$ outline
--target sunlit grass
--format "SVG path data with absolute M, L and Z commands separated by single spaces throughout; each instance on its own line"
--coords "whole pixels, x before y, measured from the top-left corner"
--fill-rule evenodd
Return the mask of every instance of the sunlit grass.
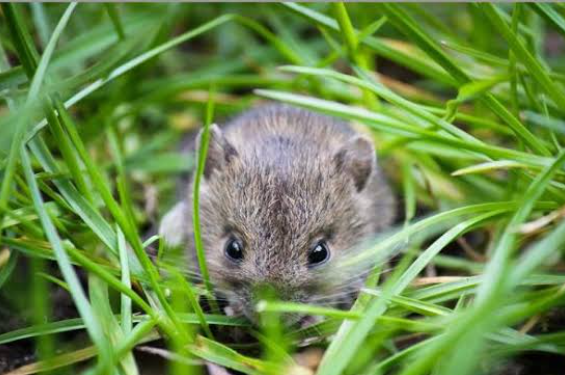
M 0 345 L 12 346 L 32 339 L 39 351 L 24 373 L 141 374 L 134 347 L 163 339 L 170 374 L 205 373 L 206 362 L 250 374 L 490 374 L 525 355 L 565 356 L 565 328 L 551 317 L 561 315 L 565 300 L 563 250 L 565 246 L 564 93 L 565 8 L 560 4 L 292 4 L 75 4 L 2 4 L 0 18 L 0 301 L 9 313 L 21 317 L 21 326 L 4 329 L 0 323 Z M 181 155 L 177 146 L 183 137 L 266 100 L 283 102 L 346 119 L 374 138 L 381 162 L 403 204 L 396 226 L 349 263 L 369 261 L 379 264 L 350 311 L 269 300 L 257 303 L 263 324 L 255 327 L 239 317 L 224 316 L 210 297 L 214 287 L 204 269 L 201 282 L 186 277 L 182 263 L 159 268 L 153 250 L 172 251 L 145 237 L 177 199 L 175 183 L 186 170 L 202 174 L 207 139 L 205 130 L 199 155 Z M 53 320 L 57 305 L 47 297 L 56 285 L 68 291 L 79 316 Z M 278 320 L 283 313 L 309 313 L 321 318 L 313 327 L 283 327 Z M 299 363 L 296 353 L 308 352 L 314 346 L 324 348 L 316 370 Z M 205 254 L 195 219 L 199 263 L 202 268 Z M 557 44 L 558 54 L 547 52 L 550 37 Z M 254 339 L 237 343 L 243 334 Z

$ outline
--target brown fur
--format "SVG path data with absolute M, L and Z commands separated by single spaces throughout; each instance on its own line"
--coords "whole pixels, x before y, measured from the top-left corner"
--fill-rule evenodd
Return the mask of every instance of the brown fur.
M 356 133 L 345 123 L 329 117 L 287 106 L 272 105 L 250 111 L 231 122 L 221 131 L 216 125 L 211 128 L 208 154 L 200 195 L 200 210 L 202 233 L 208 266 L 213 283 L 225 294 L 236 311 L 252 314 L 252 290 L 257 286 L 267 284 L 275 288 L 281 298 L 294 301 L 338 304 L 348 292 L 356 292 L 363 282 L 363 267 L 344 269 L 339 267 L 341 261 L 359 250 L 359 244 L 388 226 L 394 217 L 394 198 L 376 163 L 374 150 L 371 141 Z M 332 256 L 329 261 L 318 267 L 307 267 L 308 251 L 321 239 L 326 239 Z M 225 243 L 232 235 L 243 241 L 245 258 L 241 263 L 235 263 L 225 255 Z M 187 203 L 182 206 L 181 221 L 187 235 L 189 251 L 193 252 L 191 212 L 192 198 L 188 193 Z

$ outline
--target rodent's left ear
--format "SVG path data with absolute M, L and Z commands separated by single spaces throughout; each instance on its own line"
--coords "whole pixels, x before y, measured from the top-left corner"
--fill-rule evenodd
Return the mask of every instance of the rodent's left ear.
M 338 168 L 344 172 L 349 174 L 353 177 L 354 183 L 358 191 L 362 191 L 365 187 L 375 169 L 376 161 L 376 154 L 373 144 L 370 139 L 364 136 L 358 135 L 347 142 L 334 156 L 334 160 L 336 163 Z
M 224 135 L 218 125 L 212 124 L 210 127 L 208 149 L 204 172 L 204 177 L 209 178 L 214 170 L 221 170 L 230 160 L 238 155 L 238 153 L 234 147 Z M 197 138 L 196 144 L 199 149 L 203 132 L 202 129 Z

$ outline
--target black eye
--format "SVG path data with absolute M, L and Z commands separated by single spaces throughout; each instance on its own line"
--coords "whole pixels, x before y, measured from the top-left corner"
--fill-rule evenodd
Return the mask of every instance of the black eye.
M 311 249 L 308 255 L 308 262 L 310 266 L 316 266 L 321 264 L 328 260 L 330 255 L 328 247 L 325 241 L 320 241 Z
M 240 261 L 242 260 L 244 255 L 243 252 L 243 246 L 241 242 L 239 240 L 235 239 L 230 239 L 226 244 L 225 252 L 226 254 L 231 260 L 236 261 Z

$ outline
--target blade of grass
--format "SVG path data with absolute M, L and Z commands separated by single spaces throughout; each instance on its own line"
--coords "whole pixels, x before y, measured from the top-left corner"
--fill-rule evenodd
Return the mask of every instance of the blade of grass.
M 58 234 L 50 218 L 45 209 L 44 205 L 31 165 L 27 151 L 22 147 L 20 150 L 20 156 L 24 173 L 32 194 L 33 201 L 46 235 L 54 250 L 57 262 L 65 280 L 69 286 L 73 299 L 80 314 L 84 321 L 89 334 L 99 351 L 101 360 L 101 367 L 105 367 L 111 358 L 110 348 L 107 345 L 100 324 L 96 318 L 92 313 L 92 309 L 84 292 L 67 254 L 64 249 Z
M 362 313 L 358 311 L 347 311 L 324 307 L 290 302 L 280 302 L 262 300 L 255 306 L 258 312 L 294 313 L 307 314 L 310 316 L 322 316 L 335 319 L 341 319 L 358 320 L 362 318 Z M 420 332 L 425 332 L 441 329 L 440 325 L 429 322 L 425 322 L 420 320 L 413 320 L 395 317 L 383 316 L 378 317 L 378 323 L 384 326 L 391 326 L 398 327 L 405 330 Z
M 30 4 L 32 16 L 37 29 L 40 40 L 43 47 L 47 45 L 49 40 L 49 35 L 51 35 L 51 29 L 50 24 L 47 13 L 45 10 L 44 4 L 40 3 L 33 3 Z
M 396 4 L 381 4 L 379 5 L 397 28 L 416 43 L 420 48 L 447 71 L 457 81 L 459 87 L 472 81 L 468 76 L 441 48 L 438 43 L 428 36 L 414 20 Z M 542 155 L 548 156 L 552 153 L 517 119 L 491 94 L 486 94 L 481 98 L 485 103 L 512 128 L 516 135 L 528 145 L 533 150 Z
M 200 305 L 196 294 L 192 285 L 190 285 L 186 278 L 177 272 L 175 276 L 182 288 L 186 295 L 193 310 L 198 318 L 201 327 L 205 334 L 208 338 L 213 340 L 214 337 L 207 321 L 204 313 Z
M 511 160 L 499 160 L 497 161 L 482 163 L 459 169 L 453 172 L 452 171 L 452 176 L 458 176 L 475 173 L 480 173 L 494 171 L 501 169 L 518 168 L 527 168 L 528 166 L 522 163 Z
M 344 2 L 337 2 L 332 4 L 332 9 L 336 20 L 340 28 L 341 33 L 343 36 L 349 54 L 352 58 L 357 55 L 357 51 L 358 41 L 353 27 L 345 6 Z
M 114 199 L 111 192 L 102 176 L 100 171 L 89 155 L 76 129 L 74 123 L 65 109 L 58 102 L 57 108 L 60 117 L 71 139 L 81 158 L 94 185 L 126 237 L 132 246 L 135 257 L 139 263 L 132 263 L 137 268 L 141 267 L 147 276 L 152 289 L 155 292 L 160 303 L 171 323 L 177 327 L 173 329 L 169 323 L 161 321 L 162 325 L 166 331 L 176 337 L 179 336 L 186 338 L 182 328 L 179 326 L 174 313 L 171 308 L 167 300 L 159 282 L 160 276 L 148 256 L 137 233 L 137 229 L 133 225 L 133 220 L 129 218 Z
M 88 274 L 88 279 L 89 297 L 92 304 L 93 312 L 101 323 L 105 338 L 112 347 L 117 346 L 117 343 L 123 340 L 124 334 L 114 314 L 110 305 L 110 297 L 108 291 L 108 286 L 100 279 L 92 274 Z M 119 363 L 125 375 L 138 375 L 139 373 L 132 354 L 131 351 L 115 363 Z M 101 375 L 107 374 L 113 366 L 114 360 L 112 359 L 113 364 L 106 369 L 102 368 L 94 369 Z M 123 317 L 124 322 L 128 317 Z
M 22 55 L 21 63 L 26 73 L 29 77 L 32 77 L 36 69 L 36 63 L 39 59 L 38 53 L 33 49 L 29 47 L 33 45 L 32 38 L 24 24 L 20 10 L 19 5 L 14 4 L 4 3 L 2 5 L 2 9 L 13 45 L 18 53 Z
M 533 9 L 541 16 L 545 18 L 545 20 L 552 24 L 564 37 L 565 35 L 565 20 L 550 4 L 540 3 L 529 3 L 528 5 Z
M 407 136 L 414 136 L 418 135 L 418 139 L 423 139 L 429 142 L 444 144 L 449 144 L 452 149 L 460 149 L 482 153 L 491 158 L 514 159 L 525 164 L 540 166 L 545 166 L 552 161 L 550 158 L 542 157 L 528 153 L 506 148 L 484 144 L 480 144 L 449 138 L 416 126 L 407 124 L 383 114 L 371 112 L 361 108 L 347 106 L 340 103 L 324 100 L 306 96 L 271 90 L 255 90 L 255 94 L 268 98 L 293 104 L 351 120 L 360 120 L 382 131 Z
M 438 80 L 449 85 L 455 85 L 456 83 L 450 75 L 445 72 L 441 67 L 434 63 L 424 59 L 416 59 L 403 51 L 377 38 L 367 36 L 360 42 L 384 57 L 393 61 L 402 66 L 405 66 L 427 77 Z M 310 20 L 319 25 L 334 31 L 339 31 L 339 25 L 335 20 L 305 6 L 296 3 L 286 2 L 280 4 L 297 14 Z
M 126 36 L 125 31 L 120 18 L 117 7 L 115 3 L 105 3 L 104 6 L 111 20 L 117 35 L 118 35 L 119 39 L 122 40 L 126 39 Z
M 230 21 L 235 17 L 229 14 L 219 17 L 181 35 L 146 52 L 130 60 L 111 71 L 106 77 L 98 79 L 81 90 L 65 102 L 65 107 L 68 108 L 85 98 L 108 83 L 121 76 L 140 65 L 171 49 L 212 29 Z M 42 121 L 32 129 L 26 136 L 26 143 L 32 138 L 46 125 L 46 121 Z
M 107 132 L 110 146 L 115 162 L 116 169 L 118 174 L 117 179 L 117 188 L 121 205 L 127 219 L 129 219 L 131 228 L 136 227 L 135 216 L 132 207 L 132 201 L 130 191 L 130 187 L 128 186 L 124 160 L 117 134 L 113 128 L 109 127 Z
M 380 97 L 397 106 L 421 118 L 425 121 L 434 126 L 438 126 L 447 132 L 467 141 L 477 143 L 483 143 L 460 129 L 428 112 L 420 106 L 413 103 L 403 98 L 373 79 L 364 71 L 355 67 L 354 68 L 356 72 L 361 78 L 361 79 L 326 69 L 322 69 L 296 66 L 284 66 L 279 69 L 284 71 L 332 78 L 343 82 L 352 84 L 370 90 Z
M 106 220 L 100 214 L 95 207 L 84 198 L 68 180 L 60 179 L 55 179 L 54 183 L 57 188 L 76 214 L 86 223 L 101 240 L 114 254 L 118 254 L 116 247 L 117 241 L 116 234 Z M 29 144 L 32 151 L 44 170 L 50 173 L 55 174 L 59 173 L 58 165 L 41 138 L 36 138 Z M 135 269 L 139 273 L 139 266 Z
M 401 7 L 396 4 L 388 3 L 381 3 L 379 6 L 387 16 L 390 22 L 398 28 L 411 39 L 415 40 L 416 44 L 420 46 L 424 51 L 428 55 L 448 72 L 458 83 L 465 83 L 469 81 L 468 75 L 456 64 L 452 60 L 431 37 L 427 35 L 408 13 L 405 12 Z
M 225 367 L 253 375 L 265 374 L 286 373 L 277 365 L 245 356 L 228 347 L 223 345 L 218 342 L 199 336 L 196 344 L 191 346 L 190 350 L 197 356 Z
M 205 251 L 203 245 L 201 232 L 199 199 L 200 195 L 200 186 L 205 166 L 209 142 L 209 131 L 213 116 L 214 104 L 212 91 L 210 91 L 206 112 L 206 117 L 200 139 L 200 143 L 197 148 L 196 158 L 197 162 L 197 168 L 194 176 L 192 198 L 193 196 L 193 224 L 194 242 L 199 266 L 206 289 L 211 299 L 212 303 L 213 312 L 220 311 L 214 300 L 213 287 L 211 283 L 206 261 Z
M 550 4 L 534 3 L 529 3 L 528 5 L 547 21 L 553 25 L 562 36 L 565 36 L 565 20 Z
M 30 262 L 31 292 L 32 296 L 31 300 L 32 314 L 32 320 L 34 324 L 38 324 L 44 321 L 46 317 L 51 315 L 54 307 L 52 301 L 48 298 L 44 297 L 49 294 L 48 284 L 46 280 L 43 276 L 43 273 L 46 269 L 46 262 L 40 258 L 31 258 L 29 264 Z M 56 344 L 52 336 L 38 336 L 35 340 L 35 344 L 39 359 L 47 359 L 52 357 L 55 353 L 55 348 Z
M 350 60 L 364 69 L 370 69 L 362 51 L 358 50 L 359 41 L 348 14 L 345 4 L 342 2 L 336 2 L 332 4 L 333 14 L 337 21 L 342 35 L 346 45 L 346 49 Z M 363 94 L 367 107 L 377 110 L 378 108 L 378 103 L 376 97 L 368 90 L 363 90 Z
M 85 348 L 76 350 L 72 352 L 61 354 L 47 360 L 37 362 L 23 366 L 13 371 L 7 373 L 4 375 L 27 375 L 56 370 L 67 366 L 87 360 L 96 356 L 97 352 L 95 346 L 90 346 Z
M 504 283 L 502 279 L 508 270 L 509 262 L 514 250 L 514 244 L 517 235 L 516 228 L 524 222 L 532 211 L 535 204 L 549 184 L 554 175 L 565 163 L 565 151 L 555 159 L 555 161 L 537 176 L 523 196 L 522 204 L 512 218 L 497 246 L 493 258 L 485 270 L 485 279 L 478 294 L 478 303 L 493 297 L 501 290 L 505 289 Z
M 131 280 L 130 275 L 128 255 L 125 238 L 122 231 L 117 227 L 118 239 L 118 244 L 121 273 L 121 283 L 127 288 L 131 289 Z M 120 312 L 122 319 L 121 321 L 123 334 L 128 335 L 132 329 L 132 300 L 125 294 L 120 294 L 121 304 Z
M 348 365 L 356 352 L 367 336 L 376 319 L 382 315 L 386 310 L 389 297 L 400 294 L 410 283 L 425 267 L 435 255 L 439 253 L 445 246 L 464 233 L 476 225 L 497 215 L 503 212 L 502 210 L 495 210 L 490 212 L 484 213 L 460 223 L 456 225 L 428 247 L 402 275 L 394 284 L 389 286 L 389 291 L 386 288 L 382 298 L 374 299 L 365 310 L 362 318 L 354 324 L 345 337 L 340 341 L 334 340 L 330 345 L 323 358 L 318 370 L 317 375 L 336 375 L 341 373 Z M 341 353 L 336 356 L 335 353 Z
M 492 319 L 491 312 L 498 308 L 515 286 L 507 276 L 510 271 L 510 260 L 514 250 L 517 234 L 516 230 L 517 226 L 524 222 L 530 213 L 535 203 L 549 183 L 552 177 L 565 162 L 565 151 L 553 163 L 537 176 L 523 196 L 523 203 L 514 214 L 497 244 L 492 259 L 486 267 L 484 277 L 477 291 L 477 296 L 475 306 L 465 314 L 432 346 L 426 348 L 424 354 L 408 368 L 403 371 L 401 375 L 409 375 L 422 374 L 429 370 L 434 364 L 433 358 L 437 353 L 444 352 L 450 348 L 458 348 L 458 343 L 463 339 L 467 342 L 472 341 L 474 352 L 465 359 L 465 364 L 461 364 L 461 357 L 457 356 L 458 364 L 450 359 L 442 369 L 450 372 L 456 365 L 464 373 L 472 370 L 472 366 L 476 363 L 474 359 L 480 353 L 483 346 L 484 333 L 496 329 L 501 323 L 501 318 Z M 491 319 L 486 318 L 491 315 Z
M 31 338 L 41 335 L 55 334 L 85 329 L 84 321 L 80 318 L 75 318 L 31 326 L 0 334 L 0 345 Z M 209 325 L 218 325 L 234 327 L 248 327 L 249 323 L 239 318 L 230 317 L 223 315 L 211 315 L 207 314 L 205 318 Z M 199 317 L 195 314 L 179 314 L 179 318 L 182 322 L 190 324 L 199 324 Z M 140 323 L 152 322 L 153 327 L 156 323 L 147 315 L 135 315 L 132 320 L 133 323 Z M 131 333 L 137 329 L 138 324 Z
M 33 103 L 37 100 L 41 86 L 43 84 L 47 68 L 50 61 L 56 45 L 72 14 L 78 3 L 71 3 L 67 8 L 56 27 L 42 56 L 35 69 L 35 60 L 31 61 L 28 59 L 35 59 L 34 53 L 28 52 L 32 57 L 24 55 L 20 56 L 27 70 L 29 75 L 33 76 L 27 97 L 25 106 L 29 108 Z M 27 126 L 28 116 L 21 116 L 21 121 L 18 121 L 15 135 L 10 150 L 7 166 L 5 170 L 0 193 L 0 211 L 4 211 L 7 207 L 12 181 L 16 166 L 18 153 L 20 149 Z M 13 4 L 3 4 L 3 8 L 10 28 L 12 32 L 12 40 L 20 47 L 19 51 L 29 51 L 26 46 L 24 40 L 29 40 L 29 35 L 20 27 L 21 21 Z
M 563 243 L 565 240 L 565 221 L 562 221 L 551 233 L 538 242 L 529 247 L 519 260 L 512 272 L 514 280 L 514 284 L 518 285 L 519 281 L 522 280 L 531 273 L 552 255 L 563 248 Z
M 518 59 L 531 73 L 531 77 L 539 83 L 543 87 L 559 108 L 565 108 L 565 95 L 562 90 L 550 77 L 546 72 L 546 70 L 536 58 L 529 52 L 527 47 L 521 42 L 502 17 L 499 9 L 495 6 L 491 4 L 476 4 L 490 21 L 492 25 L 496 28 L 509 44 L 510 47 Z

